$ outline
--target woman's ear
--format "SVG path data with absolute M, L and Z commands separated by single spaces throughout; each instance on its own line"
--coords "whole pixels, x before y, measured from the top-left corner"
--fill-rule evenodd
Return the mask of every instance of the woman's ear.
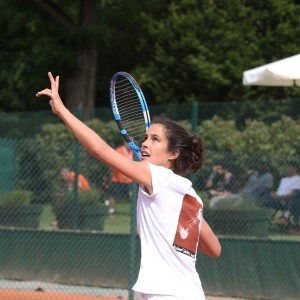
M 169 160 L 173 160 L 177 159 L 180 154 L 180 153 L 177 149 L 177 151 L 170 153 L 169 158 Z

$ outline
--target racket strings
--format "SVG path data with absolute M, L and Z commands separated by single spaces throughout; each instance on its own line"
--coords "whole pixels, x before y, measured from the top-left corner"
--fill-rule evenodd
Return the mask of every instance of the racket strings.
M 120 101 L 127 101 L 125 100 L 132 96 L 133 97 L 137 96 L 136 95 L 136 92 L 132 86 L 132 85 L 127 82 L 128 83 L 118 84 L 121 82 L 117 82 L 116 87 L 115 85 L 115 90 L 118 95 L 119 102 Z M 125 81 L 124 79 L 123 81 Z
M 144 113 L 142 108 L 140 102 L 137 92 L 130 82 L 126 79 L 121 79 L 116 82 L 115 89 L 115 96 L 117 103 L 119 112 L 123 126 L 126 130 L 128 135 L 132 141 L 140 147 L 141 143 L 144 139 L 145 133 L 145 122 Z
M 117 103 L 125 109 L 126 106 L 130 107 L 132 104 L 131 100 L 132 101 L 137 101 L 137 104 L 139 104 L 139 99 L 135 90 L 130 83 L 129 84 L 127 80 L 127 83 L 124 83 L 121 85 L 120 86 L 118 81 L 115 87 L 115 92 Z M 134 106 L 134 108 L 138 108 L 138 106 Z

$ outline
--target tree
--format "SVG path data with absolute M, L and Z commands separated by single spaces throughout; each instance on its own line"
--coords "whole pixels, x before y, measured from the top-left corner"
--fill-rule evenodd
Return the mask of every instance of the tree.
M 300 42 L 299 4 L 295 1 L 277 0 L 254 1 L 248 0 L 175 0 L 162 1 L 156 0 L 147 1 L 135 0 L 36 0 L 32 1 L 14 0 L 0 0 L 1 47 L 0 52 L 0 109 L 5 111 L 49 109 L 47 101 L 37 100 L 34 95 L 36 91 L 49 85 L 47 73 L 50 69 L 54 75 L 61 75 L 61 95 L 68 107 L 74 109 L 80 106 L 85 109 L 84 119 L 92 118 L 94 106 L 109 106 L 109 83 L 113 74 L 118 71 L 131 72 L 141 85 L 149 104 L 184 102 L 198 100 L 208 102 L 274 99 L 284 99 L 300 96 L 300 88 L 290 88 L 246 87 L 242 85 L 242 72 L 248 69 L 295 54 L 299 51 L 297 47 Z
M 54 75 L 60 74 L 62 83 L 60 90 L 61 96 L 68 107 L 74 109 L 81 106 L 85 114 L 82 118 L 87 119 L 93 116 L 94 105 L 108 106 L 109 84 L 110 79 L 114 73 L 121 70 L 130 71 L 139 59 L 135 46 L 142 28 L 139 21 L 139 12 L 143 3 L 137 0 L 77 0 L 73 1 L 53 0 L 36 0 L 32 1 L 12 0 L 0 0 L 0 24 L 3 29 L 1 36 L 0 62 L 2 69 L 0 76 L 0 82 L 3 87 L 0 91 L 0 106 L 4 111 L 48 109 L 48 101 L 38 101 L 34 96 L 37 90 L 49 85 L 47 73 L 50 69 Z
M 97 22 L 99 0 L 59 1 L 42 0 L 28 1 L 13 0 L 9 1 L 2 0 L 0 4 L 4 15 L 2 21 L 7 29 L 4 34 L 3 41 L 4 48 L 1 52 L 1 62 L 7 67 L 1 81 L 5 75 L 8 83 L 0 97 L 3 106 L 12 109 L 23 109 L 27 106 L 31 106 L 33 101 L 38 102 L 34 97 L 35 92 L 49 83 L 46 74 L 50 69 L 55 74 L 59 73 L 65 78 L 62 92 L 65 96 L 65 102 L 71 109 L 80 106 L 87 108 L 87 115 L 91 117 L 94 106 L 97 66 L 97 45 L 96 41 L 98 29 Z M 16 105 L 7 105 L 6 100 L 13 100 Z M 26 103 L 25 97 L 30 100 Z M 9 62 L 13 64 L 8 67 Z M 45 77 L 41 80 L 43 73 Z M 14 62 L 10 57 L 13 56 Z
M 168 1 L 166 5 L 161 5 L 160 14 L 144 14 L 145 33 L 140 44 L 140 50 L 145 53 L 144 63 L 138 67 L 135 74 L 141 81 L 150 98 L 156 97 L 156 101 L 161 103 L 172 102 L 183 102 L 197 100 L 210 102 L 215 101 L 238 101 L 250 99 L 283 98 L 300 95 L 299 89 L 285 88 L 249 88 L 242 86 L 242 71 L 295 54 L 299 51 L 298 47 L 300 32 L 300 25 L 299 20 L 300 7 L 291 1 L 279 0 L 254 1 L 242 0 L 182 0 L 180 1 Z
M 84 107 L 88 109 L 85 112 L 87 116 L 83 116 L 84 119 L 89 118 L 93 115 L 94 104 L 96 88 L 96 83 L 97 67 L 98 63 L 97 59 L 98 53 L 96 36 L 98 27 L 98 0 L 80 0 L 76 15 L 72 18 L 65 12 L 61 10 L 60 6 L 49 0 L 35 0 L 36 3 L 50 16 L 55 20 L 58 25 L 60 30 L 65 30 L 72 37 L 71 39 L 74 49 L 73 57 L 74 64 L 65 70 L 66 80 L 66 103 L 71 107 Z

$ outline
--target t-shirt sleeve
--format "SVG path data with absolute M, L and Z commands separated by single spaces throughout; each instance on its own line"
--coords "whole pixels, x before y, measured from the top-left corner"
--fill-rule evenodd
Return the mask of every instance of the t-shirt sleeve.
M 152 189 L 153 191 L 151 196 L 154 196 L 160 193 L 162 189 L 167 187 L 169 185 L 172 173 L 173 172 L 168 169 L 160 166 L 156 166 L 152 164 L 148 163 L 149 167 L 150 167 L 152 184 Z
M 156 166 L 152 164 L 148 163 L 148 164 L 150 168 L 152 180 L 152 189 L 153 191 L 151 197 L 155 197 L 157 195 L 163 191 L 161 190 L 167 190 L 167 189 L 171 190 L 176 193 L 179 193 L 184 195 L 188 193 L 191 188 L 192 184 L 191 181 L 185 178 L 175 174 L 172 170 L 166 168 L 161 166 Z

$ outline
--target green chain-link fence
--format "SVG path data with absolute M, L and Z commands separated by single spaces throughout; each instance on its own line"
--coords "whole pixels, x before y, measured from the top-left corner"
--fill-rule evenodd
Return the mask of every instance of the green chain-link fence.
M 5 114 L 1 115 L 0 162 L 0 289 L 43 289 L 64 290 L 72 293 L 115 296 L 133 299 L 134 295 L 130 288 L 135 281 L 139 263 L 139 243 L 135 228 L 135 197 L 137 186 L 133 185 L 133 197 L 120 192 L 116 206 L 116 217 L 108 215 L 108 207 L 111 196 L 111 169 L 95 159 L 72 138 L 65 127 L 49 111 L 24 114 Z M 290 212 L 288 224 L 277 224 L 273 219 L 281 216 L 282 210 L 265 207 L 265 199 L 271 190 L 276 191 L 282 177 L 291 175 L 286 167 L 290 159 L 299 163 L 299 152 L 283 155 L 268 150 L 262 154 L 254 151 L 231 151 L 226 147 L 221 151 L 207 147 L 207 163 L 198 173 L 187 175 L 204 201 L 204 216 L 219 237 L 223 248 L 221 258 L 214 260 L 199 253 L 197 265 L 206 294 L 259 299 L 300 299 L 300 273 L 298 267 L 300 263 L 300 235 L 288 233 L 296 223 L 297 209 Z M 200 132 L 204 120 L 197 118 L 200 114 L 198 104 L 149 108 L 153 115 L 166 115 L 179 121 L 191 131 Z M 110 122 L 110 109 L 96 110 L 96 117 L 102 116 L 103 124 L 90 123 L 100 130 L 115 148 L 120 141 L 114 122 Z M 246 189 L 259 179 L 263 177 L 263 183 L 250 191 Z M 72 172 L 68 180 L 61 175 L 64 168 Z M 81 185 L 85 184 L 83 175 L 90 186 L 84 190 Z M 239 115 L 239 110 L 232 108 L 231 115 Z M 217 138 L 226 140 L 227 130 L 223 128 L 225 135 Z

